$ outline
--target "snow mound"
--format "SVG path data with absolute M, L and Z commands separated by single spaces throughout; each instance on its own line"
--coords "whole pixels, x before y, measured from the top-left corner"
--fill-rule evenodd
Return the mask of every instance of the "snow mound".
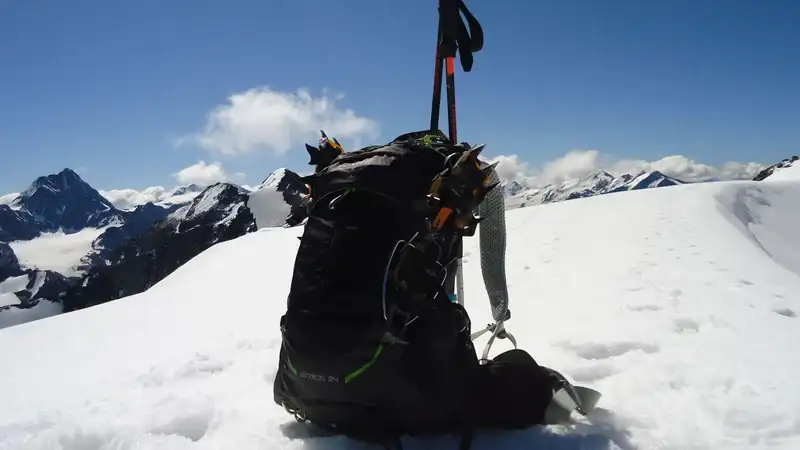
M 800 448 L 800 355 L 795 348 L 800 336 L 800 277 L 783 249 L 800 248 L 796 207 L 800 194 L 800 183 L 721 182 L 636 191 L 514 210 L 507 213 L 508 239 L 507 264 L 512 315 L 508 328 L 541 364 L 557 368 L 574 381 L 599 389 L 605 395 L 592 417 L 574 427 L 537 427 L 520 432 L 477 434 L 473 449 L 701 449 Z M 307 438 L 301 425 L 272 401 L 272 386 L 280 340 L 278 321 L 283 312 L 301 227 L 264 229 L 211 247 L 144 293 L 91 308 L 0 330 L 0 449 L 246 449 L 368 448 L 339 438 Z M 475 329 L 491 320 L 488 299 L 481 280 L 477 237 L 465 240 L 465 296 Z M 405 440 L 405 449 L 457 448 L 457 436 Z M 506 340 L 494 344 L 493 354 L 512 347 Z
M 51 270 L 68 277 L 82 275 L 82 263 L 81 259 L 92 251 L 92 242 L 103 233 L 108 227 L 102 228 L 86 228 L 75 233 L 66 234 L 62 231 L 42 234 L 38 237 L 31 240 L 10 242 L 9 244 L 18 258 L 21 266 L 43 270 Z M 116 223 L 108 226 L 118 226 Z

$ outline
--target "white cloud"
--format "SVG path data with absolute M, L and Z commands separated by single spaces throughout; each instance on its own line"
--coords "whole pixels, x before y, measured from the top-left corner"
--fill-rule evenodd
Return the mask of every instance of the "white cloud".
M 541 175 L 546 179 L 548 183 L 562 183 L 567 180 L 585 177 L 603 167 L 600 161 L 600 153 L 596 150 L 573 150 L 563 156 L 545 164 Z
M 715 180 L 732 180 L 751 179 L 766 166 L 754 162 L 742 163 L 729 161 L 724 163 L 721 167 L 717 167 L 697 162 L 683 155 L 671 155 L 655 161 L 627 160 L 618 161 L 610 168 L 609 172 L 616 174 L 635 172 L 642 170 L 651 171 L 657 170 L 669 176 L 688 182 L 693 182 Z
M 179 184 L 185 185 L 188 184 L 196 184 L 202 186 L 206 186 L 218 182 L 223 182 L 241 180 L 245 179 L 245 173 L 240 173 L 228 174 L 221 163 L 217 162 L 206 164 L 204 160 L 183 169 L 173 174 Z
M 116 207 L 120 209 L 131 209 L 146 203 L 155 203 L 167 200 L 171 202 L 182 200 L 190 200 L 197 192 L 191 192 L 178 197 L 173 196 L 177 187 L 194 184 L 204 187 L 217 182 L 235 182 L 245 180 L 245 173 L 235 173 L 231 174 L 226 171 L 222 163 L 216 162 L 208 164 L 204 161 L 200 161 L 172 174 L 178 184 L 175 188 L 169 189 L 159 186 L 149 187 L 143 190 L 129 189 L 99 190 L 99 193 L 107 199 Z
M 161 201 L 167 198 L 171 195 L 171 191 L 167 191 L 164 187 L 158 186 L 153 186 L 145 189 L 141 191 L 129 189 L 100 190 L 99 193 L 108 200 L 116 207 L 124 210 L 134 208 L 139 205 L 152 202 L 153 203 Z
M 0 195 L 0 205 L 3 204 L 10 205 L 19 195 L 19 193 L 8 193 L 10 194 Z
M 319 137 L 319 129 L 323 129 L 329 136 L 336 137 L 340 142 L 345 139 L 355 141 L 355 146 L 362 137 L 376 139 L 378 132 L 377 121 L 356 114 L 353 110 L 340 108 L 336 103 L 342 96 L 330 97 L 324 94 L 320 97 L 314 97 L 305 89 L 300 89 L 293 93 L 276 91 L 263 86 L 231 95 L 226 104 L 219 105 L 207 114 L 203 131 L 177 139 L 177 145 L 193 142 L 209 150 L 215 150 L 228 155 L 248 153 L 269 149 L 279 155 L 306 142 L 315 142 Z
M 613 175 L 618 176 L 626 173 L 635 174 L 641 171 L 659 171 L 669 176 L 689 182 L 716 180 L 732 180 L 751 179 L 766 166 L 753 162 L 744 163 L 734 162 L 726 162 L 720 167 L 699 163 L 683 155 L 672 155 L 653 161 L 625 159 L 613 160 L 603 156 L 598 150 L 573 150 L 558 158 L 542 165 L 541 169 L 533 167 L 520 159 L 518 155 L 503 155 L 493 158 L 490 162 L 501 161 L 497 168 L 499 177 L 504 180 L 513 180 L 529 187 L 539 187 L 549 184 L 558 184 L 570 179 L 581 178 L 599 170 L 605 170 Z

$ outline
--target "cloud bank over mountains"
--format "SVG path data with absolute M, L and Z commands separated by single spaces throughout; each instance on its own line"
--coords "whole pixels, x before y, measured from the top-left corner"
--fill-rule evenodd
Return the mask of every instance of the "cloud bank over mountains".
M 516 181 L 526 187 L 539 187 L 551 184 L 559 184 L 569 180 L 580 179 L 600 170 L 604 170 L 615 176 L 638 173 L 642 171 L 658 171 L 668 176 L 688 182 L 751 179 L 766 165 L 754 162 L 727 162 L 718 167 L 697 162 L 683 155 L 672 155 L 653 161 L 626 159 L 613 160 L 604 156 L 597 150 L 573 150 L 554 160 L 546 162 L 537 168 L 517 155 L 502 155 L 491 158 L 491 162 L 500 161 L 497 170 L 501 179 Z

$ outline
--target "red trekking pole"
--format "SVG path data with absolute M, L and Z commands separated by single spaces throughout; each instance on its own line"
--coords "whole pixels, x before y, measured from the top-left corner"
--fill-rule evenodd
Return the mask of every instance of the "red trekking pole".
M 458 51 L 463 71 L 467 72 L 471 71 L 473 63 L 473 53 L 483 49 L 483 31 L 477 20 L 466 7 L 463 0 L 439 0 L 439 18 L 434 77 L 430 129 L 434 131 L 438 130 L 441 97 L 442 71 L 446 68 L 446 84 L 449 140 L 454 144 L 458 143 L 456 112 L 455 87 L 455 58 Z M 448 277 L 445 283 L 446 289 L 451 298 L 455 297 L 459 304 L 464 304 L 462 265 L 463 247 L 463 239 L 459 238 L 456 244 L 456 268 L 448 267 Z M 466 25 L 461 17 L 461 13 L 466 18 Z

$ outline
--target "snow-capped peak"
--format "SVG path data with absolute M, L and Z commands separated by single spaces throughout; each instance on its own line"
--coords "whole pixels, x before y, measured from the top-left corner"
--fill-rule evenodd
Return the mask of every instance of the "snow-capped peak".
M 168 216 L 166 220 L 172 223 L 176 223 L 199 220 L 211 214 L 218 220 L 222 220 L 234 212 L 244 203 L 247 196 L 247 191 L 240 187 L 233 184 L 220 182 L 212 185 L 206 188 L 192 199 L 191 202 L 183 206 Z
M 800 157 L 796 156 L 791 156 L 793 157 L 784 159 L 778 163 L 768 167 L 759 173 L 754 179 L 756 181 L 761 181 L 768 178 L 772 181 L 776 181 L 796 179 L 800 179 Z
M 29 199 L 37 195 L 41 189 L 53 194 L 64 193 L 71 189 L 83 190 L 92 189 L 82 180 L 78 174 L 69 168 L 65 168 L 60 173 L 39 177 L 24 191 L 13 201 L 14 205 L 19 206 L 23 204 Z
M 118 215 L 119 211 L 104 197 L 81 178 L 76 172 L 67 168 L 56 174 L 39 177 L 13 201 L 14 207 L 28 212 L 47 229 L 54 230 L 62 229 L 69 232 L 81 230 L 86 227 L 97 227 L 107 225 L 119 219 Z
M 196 184 L 189 184 L 189 185 L 177 187 L 172 191 L 171 196 L 184 195 L 190 193 L 199 193 L 203 191 L 203 187 Z
M 517 181 L 513 180 L 508 180 L 502 184 L 503 189 L 506 196 L 513 196 L 526 189 L 524 185 Z
M 308 186 L 304 184 L 298 174 L 286 168 L 280 168 L 268 176 L 261 185 L 249 194 L 248 205 L 256 220 L 257 228 L 274 227 L 283 225 L 292 207 L 299 205 L 308 192 Z
M 564 181 L 558 184 L 551 184 L 543 187 L 518 190 L 507 199 L 507 206 L 511 208 L 569 200 L 622 191 L 669 186 L 685 183 L 680 180 L 665 175 L 657 171 L 642 171 L 635 175 L 625 174 L 616 177 L 604 170 L 599 170 L 583 177 Z

